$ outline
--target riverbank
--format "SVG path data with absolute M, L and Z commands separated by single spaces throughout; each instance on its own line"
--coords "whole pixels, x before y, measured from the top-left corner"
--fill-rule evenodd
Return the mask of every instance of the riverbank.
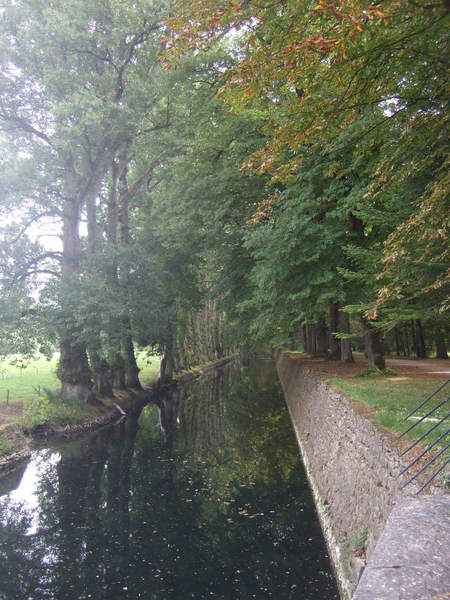
M 14 468 L 21 462 L 30 456 L 30 441 L 29 437 L 25 435 L 21 428 L 17 424 L 5 423 L 0 424 L 0 476 Z
M 179 373 L 171 380 L 161 386 L 156 379 L 156 370 L 153 381 L 146 380 L 147 385 L 141 390 L 115 390 L 115 396 L 103 398 L 94 407 L 86 407 L 87 413 L 79 413 L 81 417 L 65 422 L 55 422 L 50 419 L 33 426 L 28 421 L 23 419 L 23 405 L 15 404 L 0 407 L 0 419 L 7 421 L 0 425 L 0 476 L 5 474 L 29 457 L 32 444 L 35 439 L 54 437 L 69 438 L 100 429 L 125 417 L 127 413 L 151 401 L 153 397 L 165 390 L 197 379 L 209 371 L 224 365 L 235 359 L 237 354 L 201 365 L 190 370 Z

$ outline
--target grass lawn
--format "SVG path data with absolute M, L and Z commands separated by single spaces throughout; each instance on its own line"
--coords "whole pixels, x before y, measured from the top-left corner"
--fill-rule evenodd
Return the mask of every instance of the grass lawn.
M 354 400 L 361 401 L 370 407 L 370 417 L 375 423 L 399 433 L 403 432 L 416 421 L 404 418 L 423 400 L 439 387 L 446 379 L 420 377 L 371 375 L 347 378 L 330 376 L 325 378 L 331 387 Z M 442 390 L 421 409 L 414 413 L 414 417 L 423 415 L 449 396 L 450 385 Z M 434 421 L 426 421 L 416 426 L 407 437 L 416 440 L 434 425 Z M 435 441 L 448 427 L 448 423 L 444 422 L 427 437 L 427 441 Z M 431 418 L 441 417 L 447 414 L 449 407 L 448 403 L 431 415 Z
M 9 390 L 9 403 L 23 402 L 30 400 L 39 395 L 39 391 L 42 393 L 45 387 L 55 392 L 58 388 L 59 384 L 56 374 L 58 356 L 54 355 L 50 362 L 45 356 L 39 356 L 30 361 L 22 361 L 18 356 L 12 357 L 0 362 L 0 404 L 5 404 Z
M 5 404 L 9 390 L 9 402 L 14 403 L 27 401 L 37 397 L 45 388 L 55 392 L 59 389 L 59 382 L 56 373 L 59 355 L 55 354 L 50 361 L 45 356 L 39 356 L 27 362 L 21 361 L 19 357 L 12 357 L 0 362 L 0 404 Z M 159 356 L 146 357 L 145 352 L 139 352 L 137 358 L 138 365 L 141 370 L 140 379 L 144 386 L 150 384 L 157 379 L 159 367 Z
M 97 409 L 83 403 L 67 400 L 61 402 L 58 398 L 58 392 L 60 384 L 56 374 L 58 363 L 58 355 L 56 354 L 49 360 L 43 356 L 38 356 L 33 359 L 25 361 L 19 356 L 12 356 L 0 363 L 0 421 L 18 423 L 27 429 L 49 420 L 55 424 L 79 423 L 97 415 Z M 140 378 L 143 385 L 148 386 L 157 379 L 159 370 L 159 356 L 149 356 L 143 351 L 138 353 L 137 358 L 138 364 L 141 370 Z
M 148 356 L 145 351 L 139 351 L 136 355 L 138 366 L 140 370 L 139 376 L 141 383 L 144 387 L 149 386 L 157 380 L 159 374 L 160 356 L 158 355 L 154 355 Z

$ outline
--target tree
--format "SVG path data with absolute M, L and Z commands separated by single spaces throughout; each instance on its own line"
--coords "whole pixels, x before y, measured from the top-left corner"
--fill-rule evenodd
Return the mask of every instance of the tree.
M 158 344 L 163 353 L 169 350 L 177 368 L 211 360 L 225 351 L 216 340 L 222 337 L 221 315 L 225 311 L 228 330 L 239 329 L 237 305 L 248 293 L 247 278 L 252 257 L 242 244 L 247 222 L 256 206 L 257 198 L 264 194 L 265 179 L 244 174 L 239 169 L 245 156 L 261 142 L 263 115 L 234 116 L 216 96 L 221 74 L 232 59 L 225 49 L 217 49 L 206 55 L 187 57 L 179 69 L 171 71 L 171 128 L 161 133 L 159 141 L 163 159 L 154 172 L 149 192 L 143 191 L 140 206 L 132 223 L 140 253 L 135 268 L 137 305 L 133 305 L 133 318 L 138 341 Z
M 2 15 L 2 45 L 1 50 L 2 76 L 0 88 L 0 117 L 4 134 L 12 139 L 20 162 L 23 155 L 31 157 L 33 194 L 35 205 L 45 212 L 49 207 L 62 221 L 62 250 L 60 264 L 59 309 L 60 353 L 59 377 L 62 383 L 62 393 L 89 401 L 93 398 L 90 372 L 81 328 L 76 318 L 76 307 L 80 301 L 79 288 L 82 260 L 79 228 L 82 212 L 86 206 L 95 203 L 111 164 L 118 151 L 132 142 L 135 137 L 152 128 L 152 110 L 160 101 L 159 86 L 155 84 L 164 3 L 142 0 L 129 6 L 119 2 L 64 2 L 53 5 L 38 0 L 6 3 Z M 42 188 L 50 192 L 50 204 L 42 192 Z
M 448 132 L 448 114 L 446 96 L 446 64 L 442 59 L 448 48 L 446 21 L 449 11 L 448 2 L 432 3 L 406 0 L 380 3 L 344 1 L 336 3 L 291 0 L 266 4 L 252 1 L 239 4 L 227 0 L 212 4 L 204 0 L 194 3 L 178 0 L 174 17 L 168 22 L 174 34 L 167 39 L 169 60 L 192 48 L 204 48 L 235 30 L 238 47 L 236 65 L 226 73 L 222 95 L 238 113 L 255 107 L 267 110 L 271 117 L 267 145 L 250 156 L 246 166 L 260 174 L 267 173 L 275 185 L 288 185 L 294 181 L 306 157 L 302 149 L 305 145 L 326 153 L 332 152 L 340 135 L 372 110 L 374 119 L 366 120 L 367 127 L 359 132 L 362 141 L 375 130 L 396 129 L 395 141 L 389 134 L 379 148 L 379 160 L 371 161 L 373 182 L 365 195 L 383 206 L 402 185 L 410 190 L 409 178 L 422 179 L 422 185 L 417 187 L 415 198 L 406 197 L 407 210 L 398 211 L 404 217 L 387 234 L 377 273 L 386 281 L 380 288 L 378 302 L 367 311 L 366 318 L 375 320 L 378 309 L 391 304 L 408 304 L 413 295 L 440 312 L 448 307 L 448 280 L 444 265 L 448 229 L 445 217 L 448 213 L 446 160 Z M 260 204 L 254 220 L 264 220 L 279 195 L 275 193 Z M 398 279 L 399 272 L 410 273 L 412 277 Z M 408 287 L 410 281 L 414 287 L 410 293 L 398 289 Z

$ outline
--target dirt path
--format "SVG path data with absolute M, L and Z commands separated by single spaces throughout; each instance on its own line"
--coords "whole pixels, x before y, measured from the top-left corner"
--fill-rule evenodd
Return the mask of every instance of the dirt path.
M 430 377 L 438 379 L 443 379 L 450 378 L 450 360 L 434 359 L 412 359 L 391 357 L 386 359 L 386 365 L 400 375 L 412 377 Z M 341 377 L 353 377 L 363 370 L 368 368 L 368 361 L 364 356 L 356 355 L 354 363 L 346 364 L 324 358 L 315 358 L 302 355 L 292 354 L 291 357 L 295 360 L 301 361 L 305 365 L 313 370 Z
M 433 376 L 446 378 L 450 378 L 450 360 L 432 359 L 414 359 L 390 358 L 386 360 L 388 367 L 398 371 L 408 372 L 412 375 Z

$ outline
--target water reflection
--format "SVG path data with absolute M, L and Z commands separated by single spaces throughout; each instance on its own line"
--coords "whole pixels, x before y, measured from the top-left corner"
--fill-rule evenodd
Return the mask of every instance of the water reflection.
M 19 488 L 0 498 L 0 599 L 28 598 L 85 599 L 143 598 L 150 599 L 220 598 L 228 600 L 254 598 L 338 598 L 337 590 L 287 414 L 271 368 L 253 365 L 242 373 L 234 366 L 158 399 L 158 403 L 136 412 L 120 425 L 61 447 L 36 451 Z

